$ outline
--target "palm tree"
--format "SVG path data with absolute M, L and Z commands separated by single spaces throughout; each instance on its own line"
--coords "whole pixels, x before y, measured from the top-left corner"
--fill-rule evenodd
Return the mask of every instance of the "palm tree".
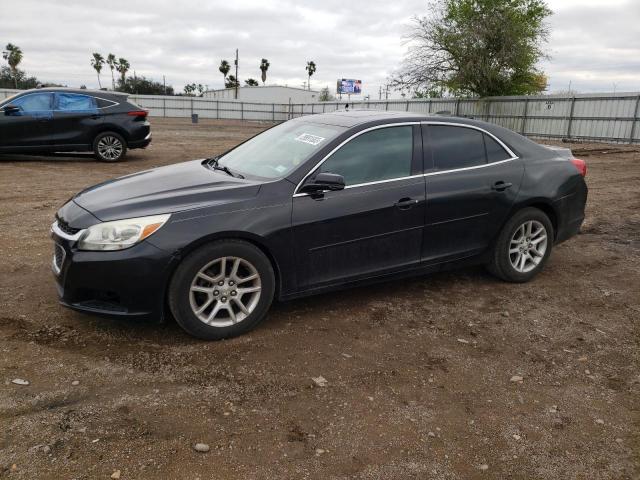
M 259 67 L 262 72 L 261 79 L 264 85 L 266 81 L 266 77 L 267 71 L 270 65 L 269 61 L 267 59 L 263 58 L 261 61 L 260 67 Z
M 258 81 L 252 78 L 248 78 L 250 79 L 245 80 L 245 84 L 248 86 L 259 86 L 259 85 Z
M 18 64 L 22 61 L 23 57 L 23 53 L 19 46 L 8 43 L 5 48 L 5 51 L 3 51 L 3 57 L 8 63 L 14 77 L 15 88 L 18 89 Z
M 308 61 L 307 63 L 306 70 L 308 74 L 308 82 L 307 87 L 308 85 L 308 90 L 310 90 L 310 79 L 312 75 L 316 72 L 316 65 L 314 61 Z
M 234 88 L 239 87 L 240 83 L 239 82 L 234 75 L 229 75 L 228 78 L 225 83 L 225 88 Z
M 121 89 L 122 88 L 124 88 L 125 84 L 125 80 L 126 74 L 130 68 L 130 63 L 124 58 L 119 58 L 118 63 L 117 63 L 115 68 L 120 74 Z
M 116 57 L 113 53 L 109 53 L 106 60 L 106 63 L 109 67 L 111 71 L 112 79 L 112 89 L 115 90 L 115 86 L 114 71 L 116 64 Z
M 92 67 L 96 70 L 98 79 L 99 87 L 101 90 L 101 84 L 100 75 L 102 68 L 105 63 L 104 57 L 99 53 L 94 52 L 92 55 L 91 63 Z
M 219 67 L 219 71 L 223 74 L 224 78 L 224 82 L 226 86 L 227 80 L 227 76 L 231 68 L 231 67 L 228 61 L 224 60 L 222 60 Z

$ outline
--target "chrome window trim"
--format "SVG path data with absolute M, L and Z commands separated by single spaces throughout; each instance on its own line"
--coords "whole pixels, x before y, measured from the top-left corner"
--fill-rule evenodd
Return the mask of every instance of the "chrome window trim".
M 481 127 L 461 123 L 432 121 L 409 122 L 403 122 L 392 124 L 385 124 L 369 128 L 355 134 L 347 139 L 335 148 L 326 156 L 299 182 L 294 191 L 293 197 L 298 197 L 309 196 L 309 193 L 299 193 L 298 190 L 307 178 L 318 169 L 319 166 L 326 160 L 337 150 L 352 139 L 368 131 L 380 128 L 395 126 L 420 124 L 421 125 L 439 125 L 461 127 L 474 129 L 486 134 L 499 143 L 511 157 L 505 160 L 467 167 L 463 167 L 455 169 L 441 170 L 424 173 L 415 175 L 358 184 L 345 186 L 345 189 L 354 188 L 415 178 L 439 175 L 447 173 L 460 172 L 493 166 L 519 159 L 517 155 L 496 136 Z
M 354 134 L 342 142 L 333 149 L 314 166 L 303 178 L 296 186 L 293 197 L 308 196 L 308 193 L 302 193 L 298 191 L 302 184 L 327 160 L 338 150 L 352 140 L 363 134 L 374 130 L 398 126 L 407 126 L 420 125 L 421 121 L 415 121 L 413 122 L 401 122 L 378 125 L 364 129 Z M 345 189 L 394 181 L 400 180 L 413 177 L 422 176 L 420 175 L 413 175 L 415 176 L 402 177 L 389 179 L 346 186 Z
M 78 241 L 81 236 L 85 231 L 86 229 L 81 230 L 74 235 L 70 235 L 61 230 L 58 225 L 56 220 L 51 226 L 51 232 L 64 239 L 70 241 Z

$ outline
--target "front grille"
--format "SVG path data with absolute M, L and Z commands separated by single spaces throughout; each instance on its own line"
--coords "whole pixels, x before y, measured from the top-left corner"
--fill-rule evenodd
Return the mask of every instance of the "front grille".
M 59 218 L 57 218 L 58 227 L 60 230 L 66 234 L 70 235 L 74 235 L 80 231 L 81 229 L 74 228 L 70 226 L 70 225 Z
M 64 249 L 60 245 L 56 244 L 54 246 L 53 264 L 52 264 L 54 272 L 57 274 L 59 274 L 62 268 L 66 254 Z

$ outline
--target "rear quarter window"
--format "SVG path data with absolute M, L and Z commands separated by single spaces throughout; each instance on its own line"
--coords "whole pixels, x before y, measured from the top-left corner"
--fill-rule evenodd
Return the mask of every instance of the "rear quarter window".
M 57 93 L 57 110 L 62 111 L 85 112 L 95 111 L 97 107 L 95 98 L 87 95 L 72 94 L 66 93 Z
M 488 162 L 491 163 L 509 159 L 511 156 L 499 143 L 494 140 L 491 136 L 484 134 L 484 138 Z

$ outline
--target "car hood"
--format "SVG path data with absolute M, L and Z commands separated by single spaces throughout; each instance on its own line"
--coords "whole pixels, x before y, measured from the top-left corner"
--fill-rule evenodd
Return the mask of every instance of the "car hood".
M 212 170 L 203 165 L 204 160 L 196 160 L 153 169 L 107 181 L 88 188 L 76 195 L 72 201 L 102 221 L 106 221 L 175 212 L 247 199 L 256 196 L 261 184 L 254 181 L 232 177 L 224 172 Z

